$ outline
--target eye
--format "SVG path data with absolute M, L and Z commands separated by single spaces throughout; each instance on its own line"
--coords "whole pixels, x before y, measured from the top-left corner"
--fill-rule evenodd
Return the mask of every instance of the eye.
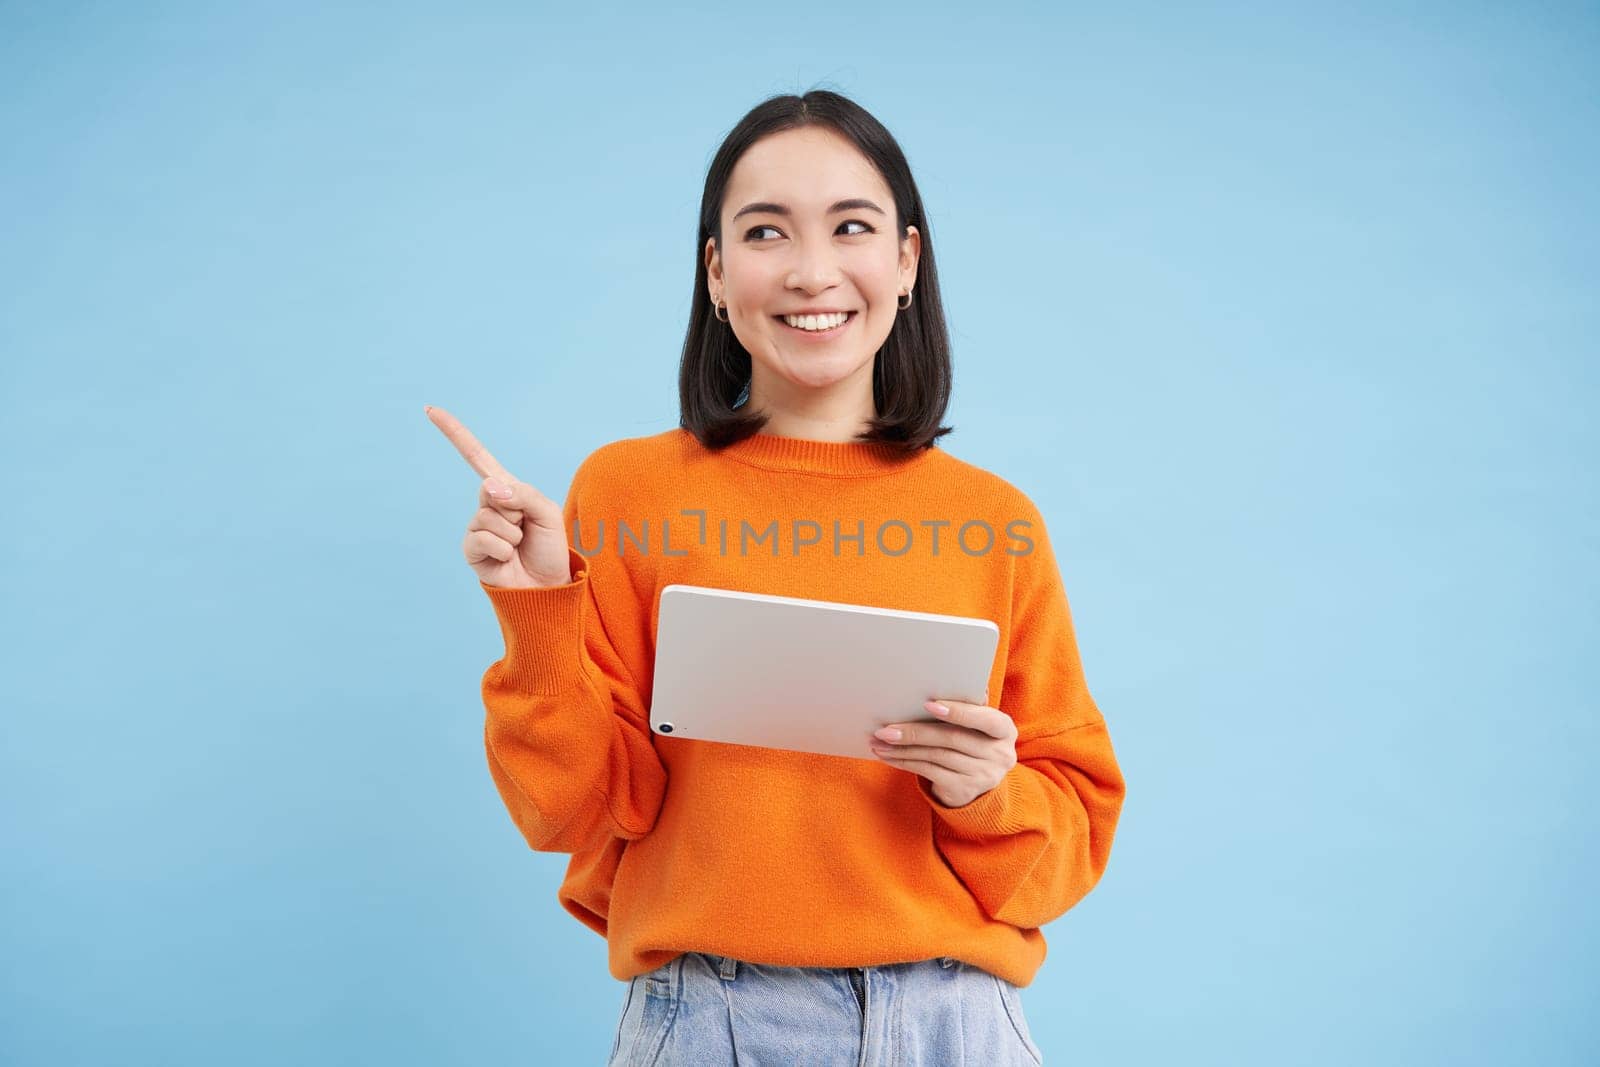
M 862 220 L 852 219 L 840 224 L 843 226 L 854 225 L 862 227 L 862 231 L 846 234 L 846 236 L 858 236 L 864 233 L 875 233 L 875 229 Z M 777 227 L 770 225 L 759 225 L 746 232 L 746 239 L 749 240 L 760 231 L 769 229 L 778 232 Z M 763 238 L 755 238 L 758 243 L 767 239 Z

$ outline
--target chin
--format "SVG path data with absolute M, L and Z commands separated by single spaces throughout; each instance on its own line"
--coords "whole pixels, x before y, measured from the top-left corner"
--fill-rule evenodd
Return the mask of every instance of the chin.
M 777 376 L 794 384 L 814 388 L 830 386 L 849 379 L 864 372 L 870 374 L 873 360 L 820 354 L 808 360 L 803 354 L 797 358 L 793 357 L 785 359 L 781 367 L 770 368 Z

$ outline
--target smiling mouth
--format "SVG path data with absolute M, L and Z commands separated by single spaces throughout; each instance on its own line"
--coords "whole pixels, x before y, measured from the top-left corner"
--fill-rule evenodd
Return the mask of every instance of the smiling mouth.
M 774 320 L 790 332 L 808 338 L 825 339 L 836 336 L 844 331 L 859 314 L 855 311 L 850 311 L 842 322 L 835 326 L 825 330 L 810 330 L 789 325 L 784 316 L 773 316 Z

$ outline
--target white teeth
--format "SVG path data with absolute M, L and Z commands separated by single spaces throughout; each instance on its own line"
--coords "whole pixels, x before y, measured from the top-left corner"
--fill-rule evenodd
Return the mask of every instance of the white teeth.
M 784 316 L 784 321 L 791 326 L 808 330 L 822 330 L 832 328 L 843 322 L 849 317 L 849 313 L 839 313 L 830 315 Z

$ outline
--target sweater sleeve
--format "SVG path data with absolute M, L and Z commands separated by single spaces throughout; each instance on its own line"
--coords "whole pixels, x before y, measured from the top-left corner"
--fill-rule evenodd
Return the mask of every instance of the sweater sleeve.
M 927 779 L 917 776 L 920 791 L 934 811 L 934 842 L 989 917 L 1023 928 L 1037 928 L 1064 914 L 1094 887 L 1106 868 L 1126 789 L 1103 718 L 1087 688 L 1078 652 L 1070 610 L 1048 535 L 1036 509 L 1030 506 L 1032 550 L 1014 557 L 1012 609 L 1002 692 L 996 705 L 1017 723 L 1016 763 L 993 789 L 960 808 L 947 808 L 934 797 Z
M 600 551 L 590 560 L 571 547 L 580 531 L 586 466 L 579 466 L 564 503 L 572 580 L 564 585 L 534 589 L 508 589 L 479 583 L 491 602 L 502 631 L 506 654 L 487 669 L 481 682 L 486 714 L 484 739 L 490 773 L 514 823 L 534 850 L 573 853 L 611 838 L 638 839 L 654 827 L 668 779 L 653 743 L 646 704 L 634 673 L 644 669 L 638 648 L 618 649 L 610 634 L 646 635 L 649 604 L 639 604 L 619 558 Z

